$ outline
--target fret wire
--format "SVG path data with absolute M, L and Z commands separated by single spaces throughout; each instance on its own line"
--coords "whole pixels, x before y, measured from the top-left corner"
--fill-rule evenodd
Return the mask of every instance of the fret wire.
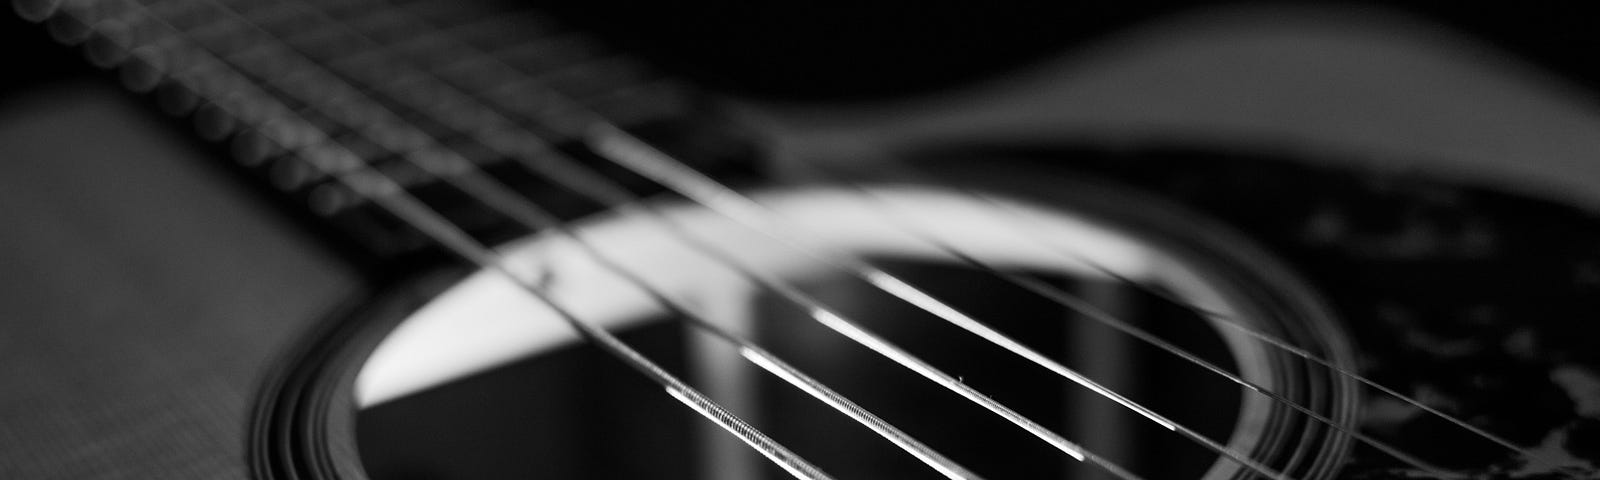
M 359 65 L 372 63 L 374 58 L 378 58 L 391 53 L 405 53 L 409 56 L 415 56 L 415 52 L 422 52 L 440 49 L 444 44 L 439 37 L 449 35 L 456 35 L 457 31 L 449 28 L 410 37 L 401 41 L 372 48 L 362 49 L 359 53 L 343 56 L 327 56 L 322 62 L 332 65 L 341 65 L 346 64 Z M 511 55 L 532 45 L 542 45 L 548 38 L 566 35 L 561 33 L 554 33 L 536 38 L 529 42 L 520 42 L 491 51 L 493 55 Z M 450 60 L 450 65 L 468 65 L 479 60 L 473 58 L 456 56 Z M 469 29 L 476 23 L 469 23 L 458 28 Z
M 359 75 L 379 77 L 370 82 L 363 82 L 357 91 L 366 92 L 373 92 L 388 89 L 403 88 L 403 83 L 425 81 L 430 77 L 439 74 L 419 73 L 414 71 L 410 73 L 387 75 L 376 73 L 363 73 Z M 477 96 L 502 96 L 514 94 L 517 89 L 528 86 L 528 77 L 489 79 L 490 84 L 482 86 Z M 434 67 L 449 70 L 469 68 L 485 61 L 480 58 L 459 57 L 448 64 Z M 574 69 L 590 67 L 590 62 L 562 66 L 536 75 L 541 77 L 568 74 Z M 336 65 L 328 65 L 332 68 L 355 71 L 357 67 Z M 595 61 L 604 61 L 612 57 L 599 57 Z M 510 51 L 519 49 L 507 49 Z
M 504 84 L 491 86 L 486 90 L 477 95 L 488 97 L 500 97 L 498 100 L 522 104 L 522 99 L 515 96 L 514 87 L 525 86 L 528 78 L 507 79 Z M 343 90 L 347 94 L 369 94 L 376 90 L 396 87 L 398 83 L 417 80 L 417 76 L 390 76 L 380 80 L 377 85 L 365 84 L 352 90 Z M 601 96 L 629 93 L 626 86 L 607 92 L 601 92 Z M 326 97 L 317 100 L 323 103 L 335 103 L 341 101 L 341 97 Z M 559 75 L 565 73 L 567 69 L 560 69 L 546 73 L 550 75 Z M 295 77 L 292 72 L 289 77 L 282 77 L 275 81 L 286 81 Z M 231 57 L 238 62 L 248 61 L 247 58 Z M 264 55 L 270 53 L 264 50 L 256 50 Z M 570 68 L 579 68 L 585 65 L 574 65 Z M 653 85 L 643 85 L 647 87 Z
M 241 63 L 251 61 L 253 56 L 261 55 L 271 57 L 274 52 L 263 48 L 252 48 L 252 49 L 236 52 L 226 56 L 233 63 Z M 221 22 L 210 22 L 205 28 L 215 28 L 222 31 L 217 33 L 226 33 L 231 25 Z M 165 44 L 175 41 L 177 37 L 170 36 L 161 41 L 156 47 L 165 50 Z M 488 92 L 489 96 L 499 96 L 503 90 L 495 89 Z M 519 79 L 514 79 L 507 82 L 507 86 L 516 86 L 520 84 Z M 475 59 L 482 58 L 481 55 L 461 57 L 462 58 Z M 513 51 L 520 51 L 520 49 L 507 49 Z M 553 74 L 559 74 L 563 72 L 549 72 Z M 163 2 L 163 4 L 171 4 L 174 2 Z M 254 71 L 263 70 L 258 68 Z M 465 64 L 472 62 L 461 62 Z
M 267 33 L 288 43 L 295 44 L 320 39 L 321 36 L 335 34 L 335 30 L 307 28 L 300 31 L 288 34 Z M 433 35 L 409 36 L 398 43 L 382 46 L 381 49 L 400 48 L 413 48 L 420 44 L 425 45 L 429 42 L 438 41 Z M 480 27 L 481 25 L 500 20 L 492 18 L 477 22 L 468 22 L 439 31 L 438 35 L 452 34 L 459 31 L 469 31 Z M 372 55 L 368 50 L 349 54 L 350 60 L 340 56 L 332 56 L 321 61 L 327 62 L 354 61 L 363 56 Z M 375 14 L 371 17 L 391 16 L 394 12 L 388 12 L 384 14 Z M 229 25 L 241 28 L 249 28 L 236 22 Z M 285 4 L 278 3 L 277 6 L 288 8 Z M 257 48 L 268 48 L 263 45 L 258 44 Z
M 813 303 L 808 310 L 817 313 L 819 321 L 867 347 L 972 400 L 1080 460 L 1084 460 L 1091 456 L 1080 448 L 1037 424 L 989 399 L 952 377 L 937 370 L 893 345 L 878 339 L 837 314 L 820 309 L 820 305 Z M 1120 468 L 1105 462 L 1102 467 L 1115 474 Z M 1103 460 L 1095 459 L 1099 465 Z M 454 179 L 459 177 L 446 177 Z
M 537 285 L 505 268 L 498 254 L 479 243 L 435 211 L 380 174 L 353 161 L 314 161 L 324 157 L 316 155 L 303 155 L 313 164 L 408 222 L 443 245 L 482 268 L 499 273 L 517 284 L 531 297 L 548 307 L 587 339 L 664 386 L 668 394 L 737 436 L 797 478 L 810 479 L 826 479 L 830 477 L 750 426 L 607 332 L 576 317 L 545 295 Z M 236 98 L 270 99 L 264 92 L 253 92 L 249 83 L 219 68 L 218 73 L 227 83 L 223 85 L 190 85 L 195 88 L 208 90 L 207 97 L 222 102 L 212 104 L 229 111 L 242 121 L 256 124 L 275 113 L 278 119 L 293 122 L 293 114 L 278 104 L 274 112 L 242 109 L 233 104 Z M 311 148 L 337 149 L 342 147 L 324 142 L 297 144 L 306 140 L 292 137 L 273 137 L 273 141 L 292 150 Z M 273 135 L 274 129 L 257 129 Z
M 480 22 L 485 30 L 504 33 L 506 28 L 519 24 L 531 26 L 541 21 L 548 22 L 549 18 L 538 12 L 523 7 L 519 4 L 502 2 L 463 2 L 452 0 L 424 0 L 404 2 L 386 2 L 379 0 L 345 0 L 339 4 L 330 6 L 319 1 L 315 7 L 345 24 L 358 25 L 349 21 L 373 13 L 388 15 L 400 12 L 409 12 L 409 16 L 419 16 L 436 19 L 443 27 L 453 27 L 464 21 Z M 234 0 L 228 0 L 227 5 L 236 6 Z M 405 20 L 404 15 L 394 20 Z M 249 2 L 253 0 L 237 0 L 241 2 Z
M 411 159 L 428 158 L 422 156 L 438 154 L 442 148 L 427 140 L 427 135 L 407 126 L 399 119 L 382 111 L 380 107 L 362 104 L 362 108 L 351 110 L 336 108 L 342 106 L 353 106 L 364 97 L 357 95 L 347 95 L 339 98 L 349 99 L 350 103 L 343 104 L 314 98 L 299 97 L 304 105 L 315 107 L 316 111 L 387 150 L 390 154 Z M 348 86 L 336 87 L 332 78 L 321 78 L 317 85 L 342 91 L 349 90 Z M 303 108 L 297 115 L 305 115 Z M 268 84 L 277 87 L 281 85 Z
M 483 124 L 485 118 L 494 116 L 493 112 L 474 111 L 469 108 L 460 108 L 468 103 L 458 100 L 449 104 L 441 103 L 436 104 L 431 108 L 438 117 L 446 119 L 452 124 L 469 126 Z M 593 97 L 591 101 L 600 102 L 606 101 L 608 96 L 625 96 L 631 94 L 639 94 L 638 90 L 645 90 L 662 87 L 660 84 L 650 83 L 628 88 L 618 89 L 600 96 Z M 512 128 L 506 125 L 502 125 L 498 127 L 474 127 L 506 130 Z M 489 141 L 485 143 L 498 144 L 504 144 L 504 141 Z M 512 152 L 521 153 L 527 153 L 526 149 L 517 149 Z M 426 118 L 424 113 L 417 111 L 418 118 Z M 498 136 L 504 139 L 504 134 Z
M 212 43 L 225 40 L 226 35 L 237 29 L 245 27 L 236 21 L 216 20 L 221 15 L 215 15 L 211 18 L 190 18 L 191 24 L 174 18 L 202 7 L 204 3 L 180 0 L 160 0 L 146 5 L 158 17 L 165 19 L 178 26 L 179 35 L 168 34 L 161 42 L 169 42 L 186 35 L 201 38 L 210 38 Z M 514 16 L 483 18 L 476 21 L 451 26 L 447 31 L 472 31 L 488 25 L 510 21 L 525 21 L 536 18 L 535 14 Z M 289 10 L 281 3 L 268 3 L 266 7 L 252 10 L 252 15 L 261 15 L 264 9 L 268 15 L 280 14 Z M 301 42 L 306 37 L 313 37 L 323 33 L 315 30 L 301 31 L 281 36 Z M 399 19 L 404 19 L 393 12 L 380 10 L 368 14 L 364 18 L 389 17 Z M 369 0 L 337 0 L 334 5 L 351 4 Z M 406 41 L 428 41 L 428 38 L 407 37 Z M 447 5 L 449 2 L 418 2 Z M 116 2 L 97 2 L 98 5 Z M 162 10 L 167 8 L 178 9 L 174 11 Z M 254 52 L 237 52 L 241 54 L 250 54 Z

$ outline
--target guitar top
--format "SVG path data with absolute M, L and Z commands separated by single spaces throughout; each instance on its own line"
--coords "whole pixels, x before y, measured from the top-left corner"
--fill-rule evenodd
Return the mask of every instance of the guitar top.
M 888 4 L 834 8 L 718 2 L 636 6 L 618 2 L 130 0 L 17 0 L 4 37 L 38 66 L 7 81 L 0 105 L 0 370 L 0 478 L 1273 478 L 1600 478 L 1600 180 L 1599 68 L 1582 53 L 1594 34 L 1577 14 L 1415 6 L 968 6 Z

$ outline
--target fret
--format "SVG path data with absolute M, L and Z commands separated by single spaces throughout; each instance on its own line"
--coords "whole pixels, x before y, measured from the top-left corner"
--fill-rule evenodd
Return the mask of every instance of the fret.
M 378 84 L 363 84 L 364 90 L 383 92 L 403 104 L 408 108 L 415 108 L 419 105 L 423 105 L 422 110 L 455 123 L 466 125 L 478 125 L 483 123 L 487 113 L 483 111 L 473 111 L 461 106 L 480 102 L 462 93 L 456 92 L 437 84 L 438 80 L 434 79 L 423 73 L 414 71 L 407 74 L 380 81 Z M 358 80 L 368 80 L 359 72 L 346 74 Z M 610 85 L 605 82 L 589 82 L 599 85 Z M 322 101 L 334 101 L 334 99 L 325 99 Z
M 150 17 L 159 17 L 165 25 L 153 28 L 165 32 L 159 36 L 153 35 L 157 40 L 135 40 L 135 43 L 155 43 L 168 44 L 178 41 L 193 40 L 211 45 L 215 51 L 245 54 L 254 54 L 253 49 L 262 42 L 246 42 L 251 50 L 242 49 L 233 44 L 244 42 L 243 31 L 250 28 L 237 19 L 226 19 L 219 6 L 201 2 L 167 0 L 148 4 L 150 10 L 142 13 L 138 23 L 142 30 L 151 30 Z M 296 42 L 312 42 L 337 31 L 325 28 L 309 28 L 305 23 L 293 21 L 304 13 L 292 4 L 276 3 L 265 4 L 251 3 L 255 8 L 250 10 L 246 16 L 250 21 L 268 24 L 269 28 L 277 23 L 300 29 L 274 31 L 272 35 Z M 359 17 L 354 21 L 372 21 L 381 17 L 395 17 L 395 12 L 380 11 Z M 176 34 L 169 31 L 168 25 L 177 29 Z M 367 0 L 347 1 L 340 3 L 353 3 Z M 120 2 L 100 2 L 108 4 L 120 4 Z
M 363 49 L 353 55 L 339 56 L 326 55 L 321 52 L 309 52 L 322 58 L 322 62 L 336 68 L 386 69 L 391 70 L 399 68 L 386 60 L 390 55 L 411 59 L 421 65 L 456 65 L 484 61 L 484 57 L 498 55 L 494 50 L 478 55 L 460 55 L 459 51 L 445 48 L 448 44 L 443 38 L 459 34 L 455 28 L 461 28 L 468 32 L 475 30 L 476 23 L 469 23 L 445 30 L 433 31 L 411 36 L 402 41 L 371 48 Z M 515 42 L 511 46 L 503 47 L 506 51 L 525 48 L 551 48 L 555 46 L 544 43 L 542 37 L 526 42 Z M 385 72 L 380 75 L 390 75 L 392 72 Z
M 222 46 L 214 47 L 224 52 L 234 52 L 224 56 L 230 63 L 251 65 L 247 69 L 250 73 L 266 77 L 259 72 L 270 71 L 282 71 L 288 69 L 281 63 L 282 53 L 260 46 L 265 43 L 255 35 L 239 34 L 237 29 L 224 22 L 206 21 L 201 29 L 192 31 L 200 41 Z M 484 54 L 475 56 L 456 56 L 455 59 L 464 59 L 461 64 L 484 62 Z M 299 98 L 308 98 L 309 88 L 289 88 Z M 529 48 L 521 51 L 537 50 L 541 52 L 564 51 L 558 48 Z M 309 78 L 300 80 L 312 83 L 324 80 L 323 78 Z M 603 85 L 605 82 L 574 82 L 586 85 Z M 583 45 L 583 42 L 563 39 L 563 43 Z M 369 58 L 389 52 L 369 53 L 376 49 L 368 49 Z M 174 37 L 169 37 L 164 43 L 174 41 Z M 249 49 L 238 47 L 243 45 L 251 45 Z M 273 62 L 269 65 L 260 65 L 261 62 Z M 296 79 L 287 79 L 286 82 L 292 82 Z M 362 90 L 375 90 L 370 87 Z M 284 10 L 273 9 L 279 13 Z M 453 64 L 449 67 L 454 67 L 460 64 Z M 156 47 L 163 48 L 164 44 Z
M 259 0 L 209 0 L 198 2 L 191 0 L 155 0 L 159 2 L 180 2 L 201 3 L 213 8 L 224 8 L 237 12 L 247 18 L 253 18 L 254 10 L 263 8 L 274 9 L 280 7 L 293 7 L 293 5 L 285 2 L 263 2 Z M 374 0 L 316 0 L 319 9 L 333 9 L 360 8 L 359 12 L 364 12 L 372 15 L 383 14 L 379 9 L 369 8 Z
M 452 52 L 463 60 L 440 66 L 434 70 L 439 73 L 474 77 L 515 78 L 525 78 L 529 75 L 539 75 L 611 55 L 604 48 L 588 37 L 578 34 L 563 34 L 530 41 L 502 50 L 480 49 L 476 51 L 458 44 Z M 523 67 L 517 71 L 508 72 L 500 63 Z
M 331 20 L 350 27 L 381 44 L 408 38 L 420 31 L 450 30 L 482 40 L 525 37 L 531 30 L 549 30 L 560 28 L 549 17 L 537 11 L 526 9 L 505 10 L 501 9 L 466 8 L 458 2 L 440 1 L 419 2 L 408 8 L 395 9 L 380 1 L 375 9 L 385 13 L 384 23 L 375 24 L 352 21 L 350 16 L 320 8 Z M 420 26 L 416 18 L 427 18 L 432 20 L 432 26 Z M 468 25 L 472 28 L 461 28 Z
M 91 54 L 100 65 L 122 64 L 124 82 L 137 91 L 155 89 L 158 103 L 171 113 L 191 114 L 202 138 L 229 141 L 228 148 L 240 164 L 258 171 L 267 183 L 306 204 L 313 212 L 362 237 L 394 237 L 362 240 L 381 252 L 417 243 L 401 227 L 373 213 L 375 206 L 336 177 L 364 163 L 394 175 L 392 187 L 421 192 L 448 209 L 474 204 L 444 185 L 447 178 L 472 168 L 492 168 L 517 181 L 513 188 L 572 214 L 596 207 L 528 169 L 574 139 L 536 136 L 554 133 L 548 126 L 573 121 L 540 89 L 553 87 L 599 111 L 618 110 L 617 123 L 628 124 L 685 113 L 672 85 L 649 79 L 659 75 L 639 63 L 612 55 L 596 41 L 560 27 L 538 14 L 483 16 L 476 12 L 438 15 L 440 24 L 406 19 L 397 12 L 362 14 L 363 6 L 384 4 L 367 0 L 338 1 L 341 19 L 280 4 L 258 5 L 236 12 L 203 2 L 160 1 L 138 4 L 134 2 L 69 0 L 58 36 L 94 38 Z M 449 213 L 487 231 L 502 228 L 480 208 Z M 448 1 L 406 2 L 402 8 L 450 10 Z M 238 89 L 236 78 L 249 78 L 253 88 Z M 329 173 L 311 165 L 345 165 Z
M 527 23 L 531 25 L 530 17 L 543 16 L 526 9 L 506 10 L 509 5 L 490 5 L 483 2 L 462 2 L 454 0 L 426 0 L 403 2 L 396 2 L 380 0 L 345 0 L 335 5 L 316 4 L 312 6 L 342 23 L 354 26 L 366 25 L 372 19 L 364 18 L 381 14 L 384 23 L 409 22 L 415 17 L 435 19 L 442 26 L 452 26 L 469 22 L 483 24 L 483 28 L 492 28 L 500 22 L 488 21 L 494 17 L 507 16 L 514 17 L 515 23 Z M 367 27 L 357 27 L 363 30 Z
M 273 60 L 281 62 L 284 54 L 278 49 L 259 46 L 225 56 L 231 63 L 252 64 Z M 326 65 L 332 69 L 347 73 L 353 72 L 368 65 L 382 65 L 380 55 L 391 53 L 375 47 L 362 57 L 372 63 L 364 65 L 345 62 L 337 62 Z M 380 78 L 389 78 L 381 82 L 401 82 L 410 81 L 410 77 L 397 75 L 391 72 L 369 71 L 357 73 L 349 76 L 365 79 Z M 445 67 L 452 68 L 465 64 L 486 62 L 484 56 L 493 56 L 494 52 L 473 57 L 461 56 L 451 57 L 452 63 Z M 280 64 L 271 66 L 251 68 L 252 71 L 292 71 L 287 75 L 294 76 L 298 74 L 298 70 Z M 351 92 L 358 93 L 379 90 L 385 85 L 374 85 L 358 82 L 357 89 Z M 325 80 L 321 78 L 311 79 L 287 78 L 282 81 L 302 81 L 313 82 Z M 297 96 L 303 97 L 311 94 L 303 89 L 291 89 L 297 92 Z M 321 101 L 336 101 L 338 98 L 322 98 Z
M 231 22 L 221 21 L 221 15 L 205 2 L 192 2 L 168 0 L 129 10 L 137 13 L 142 19 L 160 19 L 161 24 L 159 30 L 164 32 L 162 36 L 181 37 L 193 31 L 199 30 L 214 32 L 239 29 L 237 25 Z M 122 3 L 120 2 L 101 2 L 105 3 Z

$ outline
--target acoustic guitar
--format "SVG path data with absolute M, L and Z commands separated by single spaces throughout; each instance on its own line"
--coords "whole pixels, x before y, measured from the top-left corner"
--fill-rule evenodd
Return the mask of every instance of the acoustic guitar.
M 968 6 L 530 5 L 479 0 L 15 0 L 18 27 L 81 51 L 131 95 L 97 82 L 16 88 L 0 113 L 0 280 L 0 478 L 709 478 L 1508 479 L 1600 478 L 1600 162 L 1600 129 L 1581 16 L 1412 6 Z

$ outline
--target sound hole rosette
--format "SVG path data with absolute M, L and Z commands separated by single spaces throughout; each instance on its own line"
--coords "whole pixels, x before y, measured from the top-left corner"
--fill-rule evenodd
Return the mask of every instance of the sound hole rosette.
M 952 260 L 947 253 L 905 237 L 905 223 L 890 225 L 875 217 L 894 211 L 952 245 L 997 264 L 1063 264 L 1061 256 L 1046 262 L 1005 246 L 1004 232 L 1016 232 L 1018 218 L 1031 218 L 1026 231 L 1068 238 L 1092 264 L 1077 265 L 1079 275 L 1111 275 L 1163 290 L 1198 307 L 1232 354 L 1239 376 L 1306 407 L 1338 425 L 1335 429 L 1266 396 L 1243 394 L 1232 434 L 1219 442 L 1293 478 L 1330 478 L 1346 459 L 1358 416 L 1357 387 L 1351 379 L 1258 340 L 1218 318 L 1225 317 L 1351 371 L 1355 356 L 1329 311 L 1307 286 L 1263 251 L 1225 229 L 1173 206 L 1108 185 L 1058 178 L 1007 178 L 987 183 L 968 176 L 969 188 L 1005 194 L 1005 206 L 959 191 L 921 185 L 885 184 L 872 186 L 870 195 L 848 187 L 818 186 L 775 189 L 755 194 L 813 249 L 837 255 L 869 256 L 886 253 Z M 272 384 L 260 405 L 254 447 L 256 471 L 264 478 L 365 478 L 353 427 L 358 409 L 577 341 L 558 320 L 544 318 L 508 281 L 489 272 L 437 274 L 378 296 L 380 301 L 317 335 Z M 502 247 L 507 264 L 521 275 L 557 282 L 548 287 L 587 319 L 599 319 L 614 328 L 660 313 L 648 298 L 620 298 L 597 265 L 548 236 L 537 236 Z M 573 230 L 601 251 L 625 255 L 621 262 L 654 285 L 684 285 L 676 294 L 694 297 L 694 289 L 722 290 L 746 283 L 737 275 L 682 260 L 694 257 L 670 241 L 638 243 L 661 224 L 609 213 L 576 223 Z M 757 238 L 713 212 L 692 205 L 664 203 L 653 209 L 768 272 L 791 278 L 816 274 L 816 263 L 782 251 L 786 246 Z M 1218 458 L 1203 478 L 1248 478 L 1256 474 L 1229 459 Z M 473 318 L 481 335 L 458 335 L 462 318 Z M 960 227 L 938 232 L 940 223 Z M 604 294 L 603 303 L 583 297 Z

